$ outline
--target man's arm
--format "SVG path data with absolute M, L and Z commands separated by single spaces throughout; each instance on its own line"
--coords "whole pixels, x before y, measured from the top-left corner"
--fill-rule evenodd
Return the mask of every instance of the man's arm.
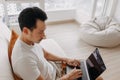
M 73 65 L 75 66 L 80 65 L 80 61 L 73 59 L 71 59 L 63 57 L 63 58 L 58 56 L 46 51 L 46 50 L 45 51 L 43 48 L 44 56 L 47 60 L 54 61 L 63 61 L 67 63 L 68 64 Z M 82 73 L 80 69 L 75 69 L 77 68 L 74 69 L 69 73 L 61 77 L 60 80 L 66 80 L 75 79 L 82 76 Z M 74 63 L 75 63 L 76 64 L 74 64 Z
M 44 49 L 43 48 L 44 56 L 45 58 L 50 61 L 66 61 L 67 59 L 68 58 L 58 56 L 53 54 L 49 52 Z
M 80 61 L 75 59 L 71 59 L 64 57 L 62 57 L 58 56 L 46 51 L 47 50 L 43 49 L 44 55 L 44 56 L 47 60 L 54 61 L 63 61 L 63 62 L 68 64 L 72 66 L 79 66 L 80 65 Z

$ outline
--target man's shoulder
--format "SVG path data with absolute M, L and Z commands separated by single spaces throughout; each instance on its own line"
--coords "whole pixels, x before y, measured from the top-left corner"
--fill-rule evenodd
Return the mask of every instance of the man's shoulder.
M 14 64 L 16 61 L 19 62 L 27 60 L 33 60 L 31 59 L 36 60 L 37 60 L 37 57 L 33 51 L 29 49 L 25 46 L 24 47 L 24 43 L 23 45 L 19 40 L 17 41 L 16 42 L 16 43 L 13 48 L 12 53 L 12 60 Z
M 15 50 L 19 51 L 17 50 L 24 48 L 22 47 L 23 43 L 22 45 L 19 39 L 17 39 L 13 47 L 13 52 Z
M 14 67 L 19 64 L 22 64 L 26 63 L 24 64 L 29 63 L 27 64 L 31 63 L 36 62 L 39 60 L 34 56 L 28 56 L 30 55 L 26 56 L 27 55 L 23 56 L 14 56 L 13 54 L 12 60 L 12 64 Z
M 25 45 L 26 44 L 19 39 L 17 39 L 14 45 L 13 49 L 13 53 L 18 53 L 16 54 L 21 53 L 25 53 L 29 51 L 30 51 L 29 47 Z

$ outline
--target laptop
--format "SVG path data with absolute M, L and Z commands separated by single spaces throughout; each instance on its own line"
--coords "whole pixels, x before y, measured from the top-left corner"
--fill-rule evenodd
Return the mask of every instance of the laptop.
M 100 54 L 98 48 L 96 48 L 93 52 L 87 59 L 88 60 L 83 60 L 79 61 L 81 62 L 80 68 L 79 66 L 75 68 L 80 69 L 81 69 L 83 74 L 81 78 L 75 79 L 78 80 L 94 80 L 103 73 L 106 69 L 106 67 Z M 66 71 L 67 73 L 75 67 L 72 66 L 67 66 Z

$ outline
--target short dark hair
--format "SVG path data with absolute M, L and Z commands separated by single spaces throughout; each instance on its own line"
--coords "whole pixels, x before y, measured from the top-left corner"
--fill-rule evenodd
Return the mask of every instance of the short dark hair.
M 18 20 L 21 31 L 23 30 L 23 27 L 27 27 L 28 29 L 33 30 L 35 27 L 36 29 L 36 22 L 38 19 L 42 21 L 45 21 L 47 18 L 47 16 L 45 12 L 39 8 L 37 7 L 31 7 L 24 9 L 19 15 Z

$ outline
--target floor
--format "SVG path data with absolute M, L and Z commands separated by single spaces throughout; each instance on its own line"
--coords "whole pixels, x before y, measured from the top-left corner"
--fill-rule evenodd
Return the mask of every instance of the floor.
M 47 25 L 46 34 L 47 38 L 51 38 L 55 40 L 63 49 L 68 57 L 82 59 L 86 59 L 95 48 L 96 47 L 91 46 L 87 44 L 81 40 L 80 39 L 79 35 L 80 33 L 79 34 L 80 25 L 78 23 L 74 22 L 65 22 L 67 23 L 55 24 Z M 120 76 L 120 46 L 113 48 L 100 48 L 100 51 L 107 68 L 107 70 L 101 75 L 104 79 L 105 80 L 119 80 Z
M 45 32 L 46 32 L 46 34 L 47 38 L 51 38 L 55 40 L 64 50 L 66 54 L 70 57 L 72 56 L 70 55 L 74 55 L 75 58 L 76 55 L 74 54 L 79 54 L 80 50 L 78 46 L 80 45 L 78 44 L 79 38 L 79 34 L 78 36 L 79 31 L 80 30 L 78 30 L 80 25 L 75 22 L 65 22 L 67 23 L 58 24 L 60 23 L 57 24 L 47 25 L 47 28 Z
M 86 59 L 95 48 L 96 47 L 87 44 L 80 39 L 79 34 L 80 34 L 79 32 L 80 26 L 77 22 L 73 21 L 69 21 L 69 22 L 58 23 L 52 24 L 48 24 L 47 27 L 46 31 L 45 31 L 47 38 L 50 38 L 55 40 L 61 47 L 65 52 L 68 57 L 82 59 Z M 105 80 L 119 80 L 120 76 L 120 46 L 113 48 L 99 48 L 102 56 L 107 68 L 107 70 L 101 75 L 104 79 Z M 18 33 L 20 33 L 19 29 L 17 29 Z

